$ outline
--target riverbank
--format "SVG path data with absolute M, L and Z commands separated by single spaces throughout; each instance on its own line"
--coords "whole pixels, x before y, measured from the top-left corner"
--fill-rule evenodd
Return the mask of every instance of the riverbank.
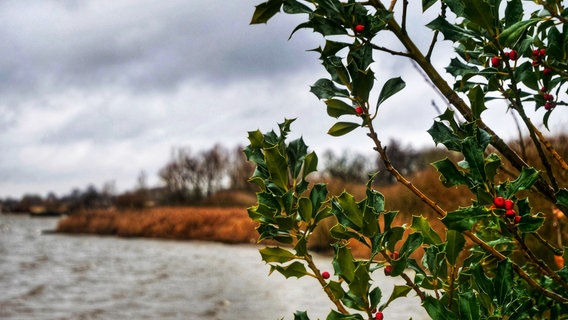
M 187 240 L 203 240 L 227 243 L 255 243 L 258 237 L 254 222 L 249 219 L 246 209 L 242 208 L 169 207 L 159 207 L 140 210 L 88 210 L 62 218 L 57 225 L 56 233 L 111 235 L 122 237 L 136 237 L 170 239 Z
M 249 218 L 246 208 L 234 207 L 229 208 L 219 207 L 157 207 L 138 210 L 88 210 L 64 217 L 59 220 L 55 232 L 69 234 L 83 234 L 108 235 L 128 238 L 133 237 L 161 239 L 210 241 L 231 244 L 257 244 L 258 234 L 256 230 L 257 224 Z M 328 230 L 335 222 L 331 219 L 321 222 L 311 237 L 308 246 L 310 250 L 322 253 L 332 252 L 330 233 L 321 230 Z M 365 257 L 369 255 L 369 249 L 357 242 L 352 242 L 351 246 L 354 256 Z M 267 245 L 271 242 L 262 242 Z

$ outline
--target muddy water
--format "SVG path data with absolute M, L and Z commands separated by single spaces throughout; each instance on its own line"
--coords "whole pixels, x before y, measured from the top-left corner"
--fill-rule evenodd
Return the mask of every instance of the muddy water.
M 232 319 L 293 319 L 294 310 L 307 310 L 311 319 L 324 319 L 332 306 L 313 279 L 286 279 L 277 273 L 268 277 L 268 266 L 261 262 L 257 247 L 246 245 L 228 245 L 213 243 L 188 241 L 184 242 L 143 239 L 124 239 L 107 237 L 42 234 L 42 230 L 53 229 L 58 220 L 50 218 L 34 218 L 0 214 L 0 319 L 193 319 L 197 320 Z M 385 319 L 427 319 L 415 296 L 399 300 L 385 311 Z M 386 300 L 392 289 L 394 279 L 377 276 Z M 319 256 L 316 262 L 325 269 L 330 269 L 330 258 Z

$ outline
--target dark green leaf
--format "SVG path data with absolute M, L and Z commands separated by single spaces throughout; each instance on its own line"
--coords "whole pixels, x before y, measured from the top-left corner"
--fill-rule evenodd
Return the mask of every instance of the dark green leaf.
M 298 211 L 303 221 L 308 222 L 311 220 L 313 213 L 313 207 L 311 201 L 307 198 L 303 197 L 298 200 Z
M 485 105 L 485 97 L 483 91 L 480 86 L 476 86 L 473 88 L 469 90 L 468 96 L 473 114 L 474 118 L 476 119 L 480 119 L 481 113 L 487 109 Z
M 272 262 L 283 263 L 290 261 L 295 259 L 295 255 L 289 251 L 278 247 L 266 247 L 259 250 L 262 257 L 262 260 L 268 263 Z
M 318 159 L 317 155 L 315 152 L 311 152 L 305 157 L 304 162 L 303 174 L 304 178 L 309 174 L 313 172 L 317 171 Z
M 441 173 L 440 179 L 446 187 L 449 187 L 463 185 L 472 186 L 464 173 L 457 169 L 453 162 L 447 158 L 443 159 L 431 164 Z
M 352 92 L 353 96 L 358 97 L 364 101 L 367 101 L 369 98 L 369 94 L 374 84 L 375 80 L 373 70 L 368 69 L 364 71 L 362 70 L 358 70 L 356 75 L 352 75 L 353 81 L 352 80 L 353 88 Z
M 370 293 L 369 296 L 370 303 L 373 308 L 377 307 L 382 297 L 382 292 L 380 288 L 381 287 L 376 286 L 378 287 L 373 288 Z
M 506 259 L 499 262 L 498 263 L 495 277 L 493 281 L 496 297 L 499 304 L 503 305 L 506 301 L 508 295 L 510 295 L 513 290 L 514 283 L 513 282 L 513 268 L 510 260 Z
M 438 244 L 442 242 L 438 234 L 431 228 L 430 224 L 426 218 L 422 216 L 412 216 L 412 223 L 411 227 L 414 231 L 422 233 L 423 239 L 425 244 Z
M 455 42 L 466 39 L 470 38 L 474 35 L 472 33 L 454 24 L 450 23 L 444 18 L 441 16 L 439 16 L 425 26 L 431 29 L 439 31 L 444 35 L 444 40 L 449 40 Z
M 519 232 L 520 231 L 524 233 L 533 233 L 537 231 L 543 224 L 545 220 L 545 218 L 541 216 L 523 215 L 518 225 Z
M 432 127 L 427 131 L 431 136 L 436 144 L 442 143 L 447 149 L 455 151 L 461 151 L 462 145 L 461 147 L 462 141 L 458 136 L 454 134 L 452 130 L 443 123 L 439 121 L 435 121 Z
M 387 99 L 403 89 L 405 87 L 406 83 L 399 77 L 395 78 L 392 78 L 388 80 L 387 81 L 382 88 L 377 102 L 377 108 Z
M 503 45 L 512 47 L 522 35 L 530 26 L 534 25 L 541 20 L 538 18 L 532 18 L 534 19 L 523 20 L 519 21 L 512 25 L 508 27 L 500 33 L 498 38 Z
M 304 276 L 309 274 L 306 270 L 304 265 L 301 263 L 297 261 L 295 261 L 289 265 L 283 266 L 276 266 L 272 265 L 271 268 L 271 273 L 275 270 L 282 274 L 283 275 L 287 278 L 294 277 L 300 278 Z
M 386 303 L 380 307 L 381 309 L 382 310 L 386 308 L 391 302 L 397 299 L 402 297 L 406 297 L 406 296 L 412 289 L 411 287 L 402 285 L 395 285 L 391 294 L 391 295 Z
M 468 291 L 459 294 L 459 320 L 481 320 L 480 305 L 478 299 L 472 291 Z
M 351 252 L 349 248 L 345 247 L 346 246 L 335 245 L 335 254 L 334 258 L 332 262 L 334 269 L 335 273 L 344 279 L 349 283 L 351 283 L 355 276 L 355 269 L 356 267 L 353 261 L 353 257 Z
M 327 133 L 330 135 L 335 136 L 342 136 L 361 126 L 359 124 L 350 122 L 337 122 L 329 129 Z
M 430 8 L 431 6 L 437 2 L 439 1 L 437 0 L 422 0 L 422 11 L 424 12 Z
M 311 87 L 310 92 L 314 93 L 319 99 L 328 99 L 336 97 L 349 97 L 349 93 L 347 90 L 338 88 L 331 80 L 327 79 L 320 79 Z
M 469 168 L 470 173 L 473 179 L 480 183 L 486 182 L 485 168 L 484 161 L 484 149 L 481 147 L 476 139 L 472 137 L 466 137 L 463 141 L 463 147 L 462 151 Z
M 447 68 L 446 66 L 446 71 L 456 78 L 459 76 L 463 76 L 473 74 L 477 74 L 479 70 L 477 67 L 462 63 L 458 58 L 452 58 Z
M 423 306 L 426 310 L 428 314 L 432 319 L 441 320 L 458 320 L 455 314 L 444 306 L 444 304 L 439 300 L 431 296 L 427 296 L 423 302 Z
M 280 153 L 280 149 L 276 146 L 264 150 L 265 151 L 266 163 L 271 177 L 271 181 L 277 186 L 283 190 L 287 190 L 288 186 L 288 165 L 285 156 Z
M 294 314 L 294 320 L 310 320 L 308 316 L 307 312 L 303 311 L 296 311 Z
M 327 111 L 328 115 L 332 117 L 337 118 L 343 115 L 355 115 L 357 114 L 354 108 L 348 104 L 341 100 L 335 99 L 329 99 L 325 101 L 325 102 L 327 106 Z
M 560 189 L 556 194 L 556 200 L 557 200 L 556 204 L 564 213 L 568 215 L 568 189 Z
M 508 190 L 507 191 L 506 198 L 510 198 L 518 192 L 524 190 L 530 189 L 539 178 L 539 171 L 533 168 L 523 168 L 519 176 L 515 181 L 511 182 Z
M 479 222 L 482 219 L 488 216 L 488 212 L 486 212 L 484 208 L 480 207 L 469 207 L 465 208 L 462 208 L 456 211 L 448 212 L 447 216 L 442 219 L 442 222 L 451 230 L 462 231 L 471 230 L 475 224 Z
M 423 241 L 423 237 L 421 233 L 416 232 L 410 234 L 399 250 L 400 256 L 408 257 L 409 256 L 418 248 L 422 245 Z
M 312 202 L 313 212 L 318 212 L 320 209 L 327 196 L 327 186 L 324 184 L 317 184 L 312 187 L 312 189 L 310 193 L 310 201 Z
M 461 233 L 454 230 L 447 230 L 446 237 L 446 256 L 448 261 L 451 265 L 455 265 L 458 258 L 465 245 L 465 239 Z
M 326 320 L 362 320 L 365 318 L 359 314 L 343 314 L 338 312 L 334 310 L 332 310 L 328 315 L 326 318 Z
M 353 196 L 346 192 L 343 192 L 339 197 L 335 197 L 332 201 L 332 212 L 337 218 L 340 223 L 359 231 L 363 224 L 363 213 L 357 204 Z
M 313 10 L 298 1 L 294 0 L 284 0 L 284 2 L 283 11 L 288 14 L 290 14 L 311 13 Z
M 283 2 L 282 0 L 270 0 L 266 2 L 258 5 L 257 5 L 250 24 L 259 24 L 268 22 L 273 16 L 279 12 L 282 6 Z
M 463 15 L 471 21 L 487 30 L 491 34 L 495 34 L 495 28 L 497 23 L 498 17 L 495 16 L 496 12 L 496 8 L 492 8 L 492 6 L 485 0 L 469 0 L 463 9 Z
M 520 0 L 509 0 L 506 7 L 505 14 L 505 27 L 509 27 L 522 20 L 524 11 L 523 8 L 522 1 Z

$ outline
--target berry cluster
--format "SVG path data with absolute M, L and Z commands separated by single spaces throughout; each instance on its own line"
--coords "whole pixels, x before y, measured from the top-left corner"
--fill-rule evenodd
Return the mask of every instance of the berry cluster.
M 542 48 L 544 49 L 534 49 L 532 52 L 533 59 L 532 64 L 534 67 L 539 66 L 546 55 L 546 49 Z
M 500 68 L 502 60 L 509 60 L 516 61 L 519 57 L 518 53 L 515 49 L 510 51 L 505 51 L 503 57 L 497 56 L 492 57 L 491 60 L 491 66 L 496 68 Z
M 493 202 L 494 204 L 494 208 L 500 209 L 504 209 L 505 211 L 505 217 L 512 219 L 515 224 L 519 223 L 521 219 L 521 216 L 517 215 L 517 214 L 514 209 L 515 204 L 512 200 L 503 198 L 504 197 L 496 197 Z
M 542 94 L 543 92 L 543 97 L 545 101 L 544 107 L 546 110 L 550 110 L 554 108 L 556 105 L 556 103 L 554 101 L 554 97 L 552 94 L 548 93 L 548 90 L 544 87 L 542 87 L 541 90 Z

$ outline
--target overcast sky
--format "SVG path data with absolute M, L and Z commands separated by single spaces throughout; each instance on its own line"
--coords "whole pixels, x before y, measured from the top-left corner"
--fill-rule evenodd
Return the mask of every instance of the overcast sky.
M 83 189 L 91 183 L 99 189 L 107 181 L 115 181 L 118 191 L 133 188 L 140 171 L 146 172 L 150 185 L 158 185 L 157 171 L 169 161 L 172 148 L 189 147 L 195 151 L 207 149 L 218 143 L 230 148 L 246 144 L 247 131 L 272 129 L 285 118 L 299 118 L 292 127 L 295 136 L 302 135 L 307 144 L 320 153 L 326 149 L 362 151 L 370 150 L 370 142 L 361 132 L 334 139 L 324 133 L 334 122 L 326 114 L 325 105 L 309 92 L 309 86 L 324 75 L 316 53 L 306 51 L 322 44 L 319 37 L 307 31 L 299 31 L 288 41 L 289 32 L 300 22 L 296 16 L 279 15 L 267 25 L 248 25 L 255 7 L 262 0 L 135 0 L 0 0 L 0 116 L 0 198 L 30 193 L 46 195 L 50 190 L 61 196 L 68 193 L 75 187 Z M 439 106 L 445 105 L 409 64 L 384 54 L 374 68 L 381 86 L 388 78 L 401 75 L 408 84 L 404 94 L 396 96 L 385 105 L 377 125 L 384 141 L 395 138 L 411 146 L 434 146 L 426 132 L 436 114 L 431 104 L 433 98 Z M 504 107 L 488 111 L 496 131 L 506 137 L 515 135 L 511 116 L 503 116 Z M 448 63 L 452 50 L 442 50 L 435 55 L 435 62 L 441 67 Z M 433 16 L 421 19 L 413 17 L 411 26 L 416 34 L 421 34 L 421 25 Z M 566 123 L 554 121 L 552 128 L 560 131 Z M 556 119 L 568 119 L 566 111 L 556 113 Z M 392 39 L 384 38 L 384 45 L 393 43 Z

